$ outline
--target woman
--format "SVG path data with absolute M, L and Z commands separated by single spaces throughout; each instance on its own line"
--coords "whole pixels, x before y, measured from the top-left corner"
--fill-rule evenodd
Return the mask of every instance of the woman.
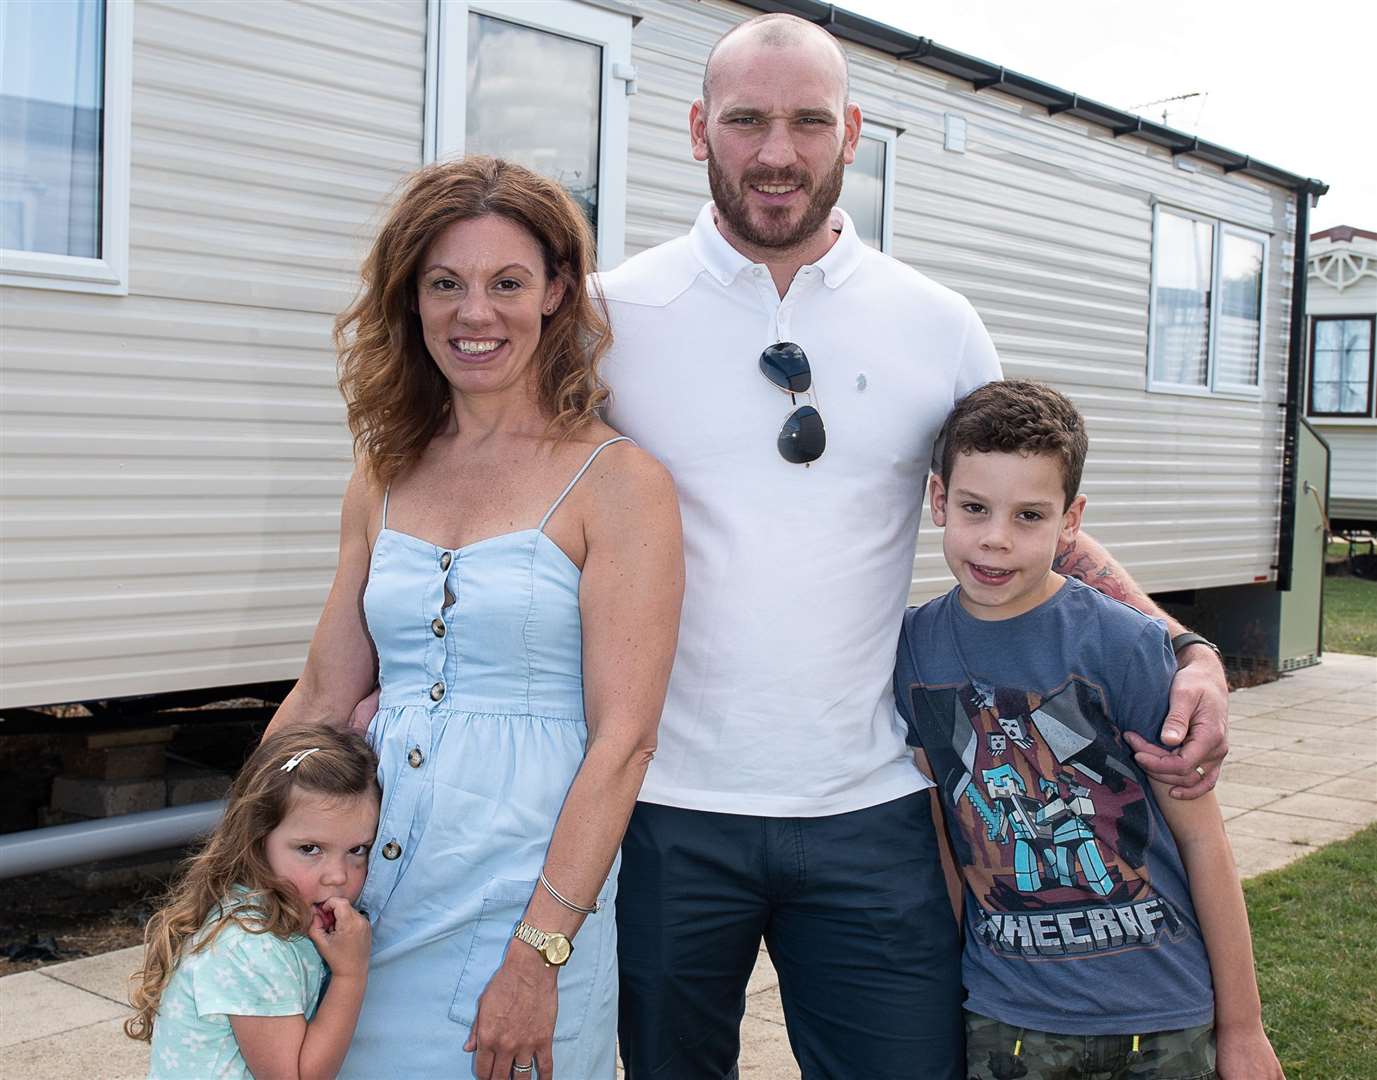
M 669 476 L 658 463 L 596 419 L 605 393 L 595 368 L 610 339 L 605 319 L 586 288 L 593 244 L 581 213 L 561 187 L 527 170 L 491 158 L 473 157 L 421 169 L 391 212 L 364 266 L 364 293 L 336 324 L 343 388 L 359 466 L 343 500 L 339 567 L 301 678 L 273 720 L 272 729 L 312 720 L 344 725 L 377 678 L 381 693 L 368 735 L 379 754 L 384 803 L 361 906 L 374 920 L 373 954 L 362 1016 L 342 1076 L 524 1076 L 611 1077 L 614 1072 L 616 981 L 613 863 L 650 756 L 676 640 L 683 571 L 678 509 Z

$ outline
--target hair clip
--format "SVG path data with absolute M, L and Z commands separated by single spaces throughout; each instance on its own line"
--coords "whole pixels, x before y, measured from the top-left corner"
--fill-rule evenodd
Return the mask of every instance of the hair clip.
M 316 752 L 322 748 L 315 747 L 298 752 L 291 756 L 285 764 L 281 767 L 280 771 L 284 771 L 291 772 L 309 755 Z

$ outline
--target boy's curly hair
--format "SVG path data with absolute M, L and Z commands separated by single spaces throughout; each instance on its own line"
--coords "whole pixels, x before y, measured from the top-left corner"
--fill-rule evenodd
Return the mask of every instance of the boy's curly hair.
M 962 398 L 948 418 L 943 429 L 940 476 L 948 488 L 954 464 L 958 454 L 999 452 L 1056 456 L 1061 466 L 1066 508 L 1070 507 L 1078 492 L 1089 442 L 1083 418 L 1070 399 L 1048 385 L 1026 380 L 1003 380 L 986 384 Z

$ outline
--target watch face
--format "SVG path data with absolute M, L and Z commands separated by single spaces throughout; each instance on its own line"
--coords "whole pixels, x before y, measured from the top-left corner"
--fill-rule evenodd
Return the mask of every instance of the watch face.
M 561 965 L 567 961 L 572 952 L 572 945 L 564 935 L 551 934 L 546 942 L 543 951 L 548 962 L 553 965 Z

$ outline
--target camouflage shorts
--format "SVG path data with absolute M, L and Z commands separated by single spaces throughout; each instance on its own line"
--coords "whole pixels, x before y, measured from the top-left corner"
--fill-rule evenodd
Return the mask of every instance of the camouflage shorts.
M 966 1011 L 966 1051 L 968 1080 L 1215 1080 L 1215 1044 L 1213 1025 L 1138 1035 L 1063 1035 L 1022 1029 Z

